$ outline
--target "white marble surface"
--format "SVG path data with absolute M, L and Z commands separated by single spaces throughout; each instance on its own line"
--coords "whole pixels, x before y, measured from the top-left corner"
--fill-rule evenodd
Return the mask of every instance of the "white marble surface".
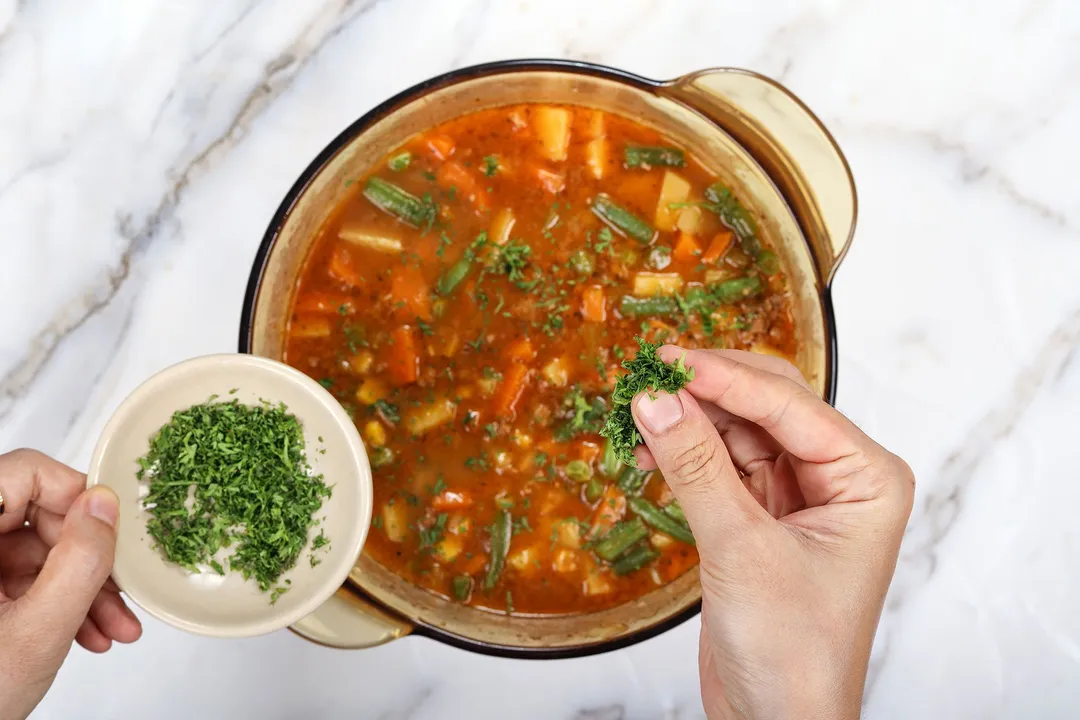
M 918 500 L 875 650 L 865 709 L 867 718 L 1072 718 L 1080 716 L 1080 551 L 1077 419 L 1080 414 L 1080 185 L 1080 6 L 1070 0 L 816 0 L 812 2 L 431 0 L 0 0 L 0 450 L 29 444 L 84 467 L 97 432 L 120 399 L 150 373 L 190 355 L 234 350 L 241 299 L 253 254 L 272 211 L 301 169 L 342 128 L 373 105 L 416 81 L 461 65 L 516 56 L 581 57 L 664 79 L 714 64 L 751 67 L 783 80 L 821 115 L 848 155 L 858 182 L 861 210 L 856 242 L 834 285 L 840 340 L 839 406 L 916 468 Z M 361 653 L 324 650 L 285 633 L 237 643 L 198 639 L 148 621 L 143 641 L 96 658 L 76 649 L 37 716 L 44 718 L 331 717 L 412 718 L 699 718 L 694 621 L 643 645 L 603 656 L 560 662 L 517 662 L 472 655 L 417 638 Z

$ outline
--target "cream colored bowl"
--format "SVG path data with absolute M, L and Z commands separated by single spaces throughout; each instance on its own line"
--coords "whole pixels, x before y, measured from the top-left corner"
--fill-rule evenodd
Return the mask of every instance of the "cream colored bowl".
M 150 378 L 125 399 L 107 424 L 96 447 L 88 473 L 88 486 L 103 484 L 113 489 L 120 498 L 119 534 L 113 576 L 120 588 L 138 605 L 158 619 L 190 632 L 216 637 L 244 637 L 267 633 L 289 626 L 317 608 L 342 585 L 360 554 L 371 519 L 373 497 L 371 473 L 363 443 L 350 417 L 322 386 L 297 370 L 272 360 L 246 355 L 214 355 L 192 359 L 173 366 Z M 271 605 L 269 593 L 261 592 L 254 580 L 245 581 L 239 573 L 195 574 L 166 560 L 146 532 L 148 513 L 141 508 L 137 460 L 147 453 L 151 437 L 170 420 L 173 413 L 207 401 L 213 395 L 251 405 L 264 400 L 284 403 L 303 425 L 308 462 L 334 489 L 316 516 L 330 544 L 319 552 L 320 563 L 311 568 L 306 547 L 294 568 L 281 578 L 292 580 L 288 590 Z

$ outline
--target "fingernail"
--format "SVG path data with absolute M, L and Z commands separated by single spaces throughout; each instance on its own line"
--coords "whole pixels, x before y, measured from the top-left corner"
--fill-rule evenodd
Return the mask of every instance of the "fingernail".
M 683 408 L 682 403 L 678 395 L 658 391 L 651 399 L 647 393 L 639 396 L 636 405 L 638 419 L 653 433 L 662 433 L 679 421 L 683 415 Z
M 115 528 L 118 520 L 118 498 L 112 490 L 103 486 L 99 486 L 90 489 L 87 501 L 87 510 L 90 515 Z

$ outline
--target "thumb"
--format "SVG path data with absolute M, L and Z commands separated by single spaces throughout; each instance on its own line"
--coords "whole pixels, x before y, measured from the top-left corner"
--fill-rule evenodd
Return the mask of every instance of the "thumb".
M 50 551 L 39 575 L 31 588 L 16 603 L 19 622 L 25 629 L 36 635 L 42 645 L 40 652 L 64 658 L 73 639 L 86 617 L 91 605 L 109 576 L 113 565 L 119 509 L 117 496 L 110 488 L 97 486 L 86 491 L 73 503 L 64 520 L 58 541 Z
M 636 423 L 662 474 L 674 493 L 701 548 L 720 547 L 733 526 L 740 526 L 762 510 L 745 488 L 716 429 L 693 397 L 683 389 L 676 394 L 655 392 L 651 398 L 648 392 L 635 396 L 631 408 Z

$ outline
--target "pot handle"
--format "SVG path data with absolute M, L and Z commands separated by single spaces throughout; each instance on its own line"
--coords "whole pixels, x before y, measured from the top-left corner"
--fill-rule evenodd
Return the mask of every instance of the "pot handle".
M 346 584 L 314 611 L 290 627 L 296 634 L 319 644 L 342 649 L 361 649 L 381 645 L 411 633 L 413 626 L 407 622 L 388 613 L 376 605 L 363 599 Z
M 830 283 L 851 242 L 857 218 L 857 199 L 853 177 L 847 162 L 834 139 L 818 118 L 795 96 L 778 83 L 761 75 L 740 69 L 719 68 L 700 71 L 663 84 L 657 92 L 688 106 L 712 120 L 746 148 L 775 182 L 796 214 L 811 245 L 823 283 Z

